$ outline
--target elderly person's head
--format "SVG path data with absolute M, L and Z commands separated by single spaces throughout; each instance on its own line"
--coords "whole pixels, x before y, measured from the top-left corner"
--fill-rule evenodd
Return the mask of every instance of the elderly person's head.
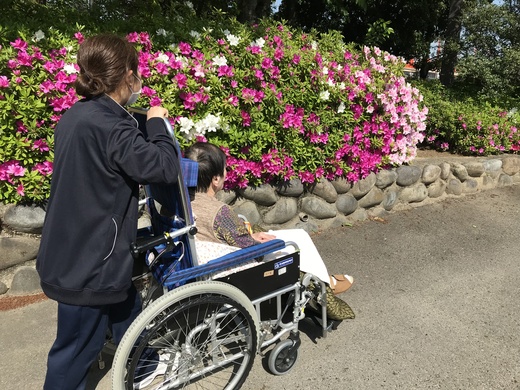
M 185 150 L 185 157 L 197 162 L 199 163 L 197 186 L 197 192 L 214 193 L 223 188 L 226 175 L 226 154 L 218 147 L 212 143 L 197 142 Z

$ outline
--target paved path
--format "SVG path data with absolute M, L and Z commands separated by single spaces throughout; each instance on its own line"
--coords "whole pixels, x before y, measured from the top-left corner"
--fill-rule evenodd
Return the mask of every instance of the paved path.
M 350 303 L 357 315 L 355 320 L 345 322 L 325 339 L 317 338 L 313 328 L 305 327 L 298 361 L 292 372 L 280 378 L 266 373 L 258 358 L 244 390 L 374 389 L 513 390 L 520 389 L 520 236 L 520 186 L 512 187 L 492 190 L 392 214 L 381 221 L 368 221 L 344 228 L 315 235 L 314 239 L 331 272 L 347 271 L 356 277 L 356 284 L 343 297 Z M 0 389 L 11 390 L 40 389 L 45 370 L 45 358 L 55 332 L 55 303 L 48 301 L 8 312 L 0 312 Z M 91 378 L 89 389 L 108 389 L 108 375 L 96 370 Z

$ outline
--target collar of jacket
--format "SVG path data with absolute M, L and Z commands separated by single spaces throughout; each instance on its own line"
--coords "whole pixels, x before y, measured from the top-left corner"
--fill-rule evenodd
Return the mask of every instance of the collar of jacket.
M 124 119 L 134 121 L 139 128 L 139 123 L 126 109 L 113 99 L 109 95 L 103 94 L 92 99 L 106 106 L 111 109 L 114 113 Z

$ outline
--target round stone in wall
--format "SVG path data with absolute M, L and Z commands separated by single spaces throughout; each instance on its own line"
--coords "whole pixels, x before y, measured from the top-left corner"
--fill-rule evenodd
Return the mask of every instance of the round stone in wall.
M 462 182 L 463 182 L 469 178 L 469 176 L 466 168 L 464 165 L 457 163 L 452 163 L 451 168 L 453 175 L 457 178 Z
M 338 196 L 338 198 L 336 202 L 336 207 L 341 214 L 347 215 L 352 214 L 358 207 L 358 201 L 352 194 L 348 193 L 347 194 L 343 194 Z
M 396 169 L 397 175 L 396 183 L 400 186 L 407 187 L 412 185 L 418 181 L 421 178 L 422 170 L 419 166 L 400 166 Z
M 291 180 L 278 183 L 276 186 L 276 192 L 282 196 L 299 197 L 304 191 L 304 187 L 300 179 L 291 179 Z
M 35 268 L 31 267 L 22 267 L 17 270 L 13 278 L 9 292 L 10 295 L 18 295 L 32 293 L 41 291 L 40 280 L 39 276 Z
M 323 179 L 313 185 L 310 192 L 330 203 L 334 203 L 337 199 L 338 195 L 334 187 L 331 182 L 325 179 Z
M 298 210 L 297 204 L 297 200 L 292 197 L 281 197 L 277 203 L 264 215 L 263 220 L 265 224 L 282 224 L 287 222 L 294 218 L 297 214 Z
M 441 168 L 437 165 L 427 164 L 429 165 L 424 166 L 422 174 L 422 182 L 427 185 L 432 183 L 436 181 L 440 176 L 441 172 Z
M 331 183 L 335 189 L 337 193 L 338 194 L 342 194 L 346 193 L 351 189 L 352 185 L 352 184 L 348 182 L 345 178 L 337 178 L 330 182 Z
M 301 203 L 301 207 L 302 211 L 313 217 L 319 219 L 332 218 L 336 216 L 336 209 L 335 205 L 329 203 L 322 199 L 315 197 L 310 196 L 302 199 Z
M 409 187 L 407 187 L 402 189 L 399 195 L 399 199 L 407 203 L 414 203 L 422 201 L 428 197 L 428 191 L 426 187 L 423 183 L 418 183 L 414 185 Z
M 357 199 L 361 198 L 362 197 L 368 193 L 375 185 L 376 181 L 376 175 L 372 172 L 365 178 L 360 180 L 353 185 L 351 190 L 350 193 Z
M 384 194 L 382 190 L 376 187 L 373 187 L 367 194 L 360 199 L 359 198 L 358 203 L 359 207 L 365 208 L 369 208 L 380 204 L 384 199 Z
M 385 190 L 385 198 L 382 203 L 381 206 L 387 211 L 391 211 L 397 202 L 399 193 L 395 188 L 389 188 Z
M 496 172 L 501 170 L 502 166 L 502 160 L 498 159 L 490 159 L 483 162 L 483 165 L 486 172 Z
M 446 183 L 443 179 L 439 179 L 427 186 L 428 192 L 428 196 L 431 198 L 435 198 L 440 197 L 445 191 L 446 187 Z
M 8 227 L 16 231 L 26 233 L 39 234 L 41 233 L 45 217 L 45 212 L 42 207 L 34 206 L 15 205 L 7 209 L 4 215 L 3 221 Z
M 500 174 L 499 179 L 498 177 L 497 187 L 501 187 L 508 186 L 513 184 L 513 180 L 512 180 L 511 176 L 510 176 L 506 174 Z
M 262 219 L 255 203 L 251 201 L 245 201 L 233 207 L 233 210 L 238 214 L 245 216 L 248 221 L 253 225 L 261 223 Z
M 462 194 L 462 183 L 456 178 L 452 178 L 447 181 L 446 192 L 448 194 L 457 195 L 457 196 Z
M 381 189 L 387 188 L 389 186 L 396 182 L 397 177 L 397 173 L 393 170 L 380 170 L 376 175 L 376 181 L 375 186 Z
M 470 178 L 463 182 L 462 189 L 463 193 L 474 193 L 478 191 L 478 184 L 477 180 L 473 178 Z
M 40 240 L 32 237 L 18 236 L 12 237 L 0 237 L 0 271 L 15 265 L 21 264 L 27 261 L 35 259 L 39 250 Z
M 512 176 L 519 172 L 520 170 L 520 158 L 516 157 L 506 157 L 503 159 L 502 168 L 503 172 L 508 175 Z
M 472 177 L 479 177 L 483 175 L 485 171 L 484 165 L 480 162 L 476 161 L 474 162 L 470 162 L 463 164 L 466 168 L 468 175 Z
M 440 176 L 442 180 L 447 180 L 451 173 L 451 166 L 449 163 L 445 162 L 444 162 L 439 165 L 440 169 L 441 167 L 441 172 Z
M 264 184 L 256 187 L 248 187 L 239 191 L 242 196 L 247 199 L 251 200 L 260 205 L 265 206 L 270 206 L 274 205 L 277 201 L 277 196 L 275 190 L 273 186 L 268 184 Z

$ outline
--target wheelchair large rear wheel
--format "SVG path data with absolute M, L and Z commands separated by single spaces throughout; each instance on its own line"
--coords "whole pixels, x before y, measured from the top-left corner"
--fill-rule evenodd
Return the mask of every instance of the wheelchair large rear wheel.
M 212 281 L 192 283 L 178 288 L 162 296 L 145 309 L 132 324 L 123 338 L 115 354 L 112 370 L 112 385 L 114 390 L 131 389 L 237 389 L 241 387 L 250 371 L 256 354 L 259 328 L 258 317 L 250 300 L 238 289 L 228 284 Z

